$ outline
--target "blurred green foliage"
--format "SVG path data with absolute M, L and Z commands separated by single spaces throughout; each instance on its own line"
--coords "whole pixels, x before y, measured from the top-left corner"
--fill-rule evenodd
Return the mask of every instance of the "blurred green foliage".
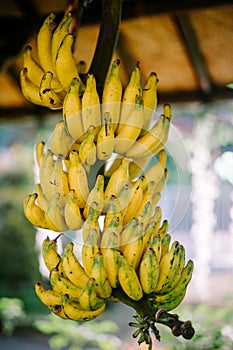
M 119 328 L 115 323 L 109 320 L 94 320 L 82 323 L 61 319 L 53 314 L 51 314 L 41 319 L 39 319 L 34 322 L 34 327 L 39 331 L 46 335 L 50 335 L 48 341 L 49 345 L 52 350 L 59 350 L 66 347 L 70 350 L 95 349 L 104 350 L 117 350 L 120 348 L 121 342 L 116 334 L 119 333 Z
M 1 198 L 0 209 L 0 215 L 1 219 L 0 226 L 0 278 L 1 282 L 0 289 L 0 297 L 19 297 L 24 300 L 27 309 L 31 307 L 30 303 L 37 304 L 37 299 L 34 292 L 34 283 L 41 279 L 39 271 L 38 253 L 35 249 L 35 229 L 26 219 L 23 212 L 23 200 L 25 193 L 25 189 L 27 186 L 27 175 L 21 172 L 17 173 L 12 172 L 0 177 Z
M 0 298 L 0 333 L 5 334 L 3 335 L 11 336 L 17 327 L 18 325 L 22 323 L 26 316 L 26 315 L 24 311 L 24 306 L 23 301 L 17 298 Z

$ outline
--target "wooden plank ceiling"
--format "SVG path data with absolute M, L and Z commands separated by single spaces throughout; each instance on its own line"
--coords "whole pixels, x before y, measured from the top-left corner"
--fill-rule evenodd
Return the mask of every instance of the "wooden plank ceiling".
M 147 77 L 151 71 L 155 71 L 159 77 L 159 102 L 209 101 L 233 98 L 233 91 L 226 86 L 233 81 L 233 1 L 221 0 L 217 1 L 203 0 L 198 0 L 190 2 L 186 0 L 173 1 L 135 0 L 123 0 L 122 18 L 118 43 L 114 57 L 118 57 L 122 63 L 122 79 L 124 86 L 128 80 L 129 75 L 136 62 L 139 61 L 142 72 L 142 84 L 144 84 Z M 3 119 L 10 116 L 17 118 L 33 113 L 44 113 L 41 109 L 28 103 L 22 95 L 19 84 L 19 72 L 22 67 L 22 49 L 27 42 L 36 47 L 36 34 L 44 18 L 51 12 L 55 12 L 57 16 L 62 15 L 67 6 L 67 0 L 49 0 L 45 1 L 35 0 L 8 0 L 0 3 L 0 48 L 1 52 L 0 61 L 0 117 Z M 102 5 L 100 0 L 92 0 L 85 9 L 82 18 L 76 44 L 75 55 L 77 61 L 84 60 L 90 65 L 95 49 L 98 36 Z

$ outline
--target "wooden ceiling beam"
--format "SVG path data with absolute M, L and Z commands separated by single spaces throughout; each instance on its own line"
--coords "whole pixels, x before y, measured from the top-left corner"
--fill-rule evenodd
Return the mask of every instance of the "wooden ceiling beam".
M 203 98 L 207 100 L 209 99 L 213 92 L 213 88 L 210 76 L 207 68 L 206 63 L 202 54 L 198 40 L 196 34 L 194 30 L 187 14 L 179 14 L 174 16 L 173 17 L 175 23 L 180 35 L 181 39 L 183 42 L 188 56 L 193 67 L 194 72 L 196 76 L 201 90 L 203 94 Z

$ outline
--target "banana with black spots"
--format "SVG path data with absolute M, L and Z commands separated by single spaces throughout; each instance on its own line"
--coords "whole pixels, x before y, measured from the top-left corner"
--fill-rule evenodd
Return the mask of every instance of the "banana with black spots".
M 79 297 L 79 302 L 82 308 L 86 310 L 96 310 L 100 308 L 104 303 L 105 305 L 105 301 L 104 299 L 99 297 L 96 292 L 96 282 L 94 278 L 90 278 L 87 282 L 85 286 L 81 289 Z
M 129 264 L 122 252 L 120 255 L 119 253 L 118 266 L 118 273 L 119 283 L 121 287 L 125 293 L 129 298 L 133 300 L 138 301 L 143 297 L 143 291 L 137 274 L 133 267 Z
M 39 282 L 35 284 L 35 291 L 41 302 L 45 305 L 51 309 L 56 305 L 61 304 L 62 302 L 62 295 L 52 289 L 48 290 L 47 290 L 43 287 L 41 283 L 40 284 Z
M 57 247 L 57 241 L 60 236 L 60 233 L 56 238 L 51 240 L 49 237 L 45 238 L 43 241 L 42 246 L 42 250 L 41 248 L 43 260 L 48 270 L 50 271 L 55 268 L 57 267 L 61 260 L 61 256 L 58 254 Z
M 79 152 L 80 161 L 81 161 L 84 166 L 90 166 L 95 164 L 96 160 L 96 148 L 95 139 L 96 135 L 95 126 L 91 125 L 90 125 L 86 131 L 84 135 L 84 138 L 80 145 Z
M 99 309 L 95 310 L 84 310 L 81 306 L 79 302 L 74 300 L 70 299 L 68 295 L 64 295 L 62 304 L 66 317 L 72 320 L 82 322 L 89 321 L 94 319 L 98 316 L 105 310 L 106 304 L 105 302 Z
M 157 284 L 159 276 L 160 267 L 157 255 L 153 249 L 154 248 L 148 247 L 144 253 L 140 262 L 139 269 L 139 279 L 144 293 L 149 294 L 153 292 Z
M 72 283 L 69 279 L 62 275 L 58 269 L 56 268 L 55 268 L 51 270 L 50 275 L 50 283 L 52 287 L 53 290 L 61 295 L 63 295 L 68 294 L 71 298 L 76 299 L 78 299 L 81 291 L 81 288 L 78 287 Z
M 103 119 L 102 125 L 97 135 L 97 139 L 96 141 L 97 147 L 97 151 L 96 149 L 98 159 L 106 161 L 107 160 L 111 157 L 114 149 L 115 139 L 113 124 L 111 116 L 109 112 L 105 112 Z
M 109 283 L 107 273 L 104 266 L 103 257 L 102 253 L 99 250 L 94 256 L 94 260 L 92 268 L 90 274 L 93 279 L 94 277 L 95 283 L 95 290 L 98 296 L 102 298 L 107 298 L 111 296 L 112 290 L 111 286 Z
M 91 277 L 91 273 L 94 262 L 94 258 L 97 252 L 99 252 L 99 233 L 95 228 L 91 228 L 85 240 L 82 249 L 82 263 L 85 271 L 88 276 Z
M 66 277 L 75 285 L 79 288 L 83 288 L 87 283 L 89 279 L 83 267 L 74 253 L 74 243 L 72 242 L 67 242 L 63 250 L 61 261 L 62 267 L 62 269 Z

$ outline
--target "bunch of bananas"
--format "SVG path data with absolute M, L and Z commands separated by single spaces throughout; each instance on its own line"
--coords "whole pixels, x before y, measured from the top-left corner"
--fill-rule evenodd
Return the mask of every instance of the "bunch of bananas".
M 60 317 L 80 321 L 87 321 L 95 318 L 104 311 L 107 301 L 117 302 L 121 300 L 125 301 L 137 310 L 150 309 L 151 314 L 164 307 L 168 312 L 180 304 L 184 297 L 192 275 L 193 267 L 193 261 L 185 262 L 185 249 L 177 240 L 171 244 L 171 236 L 167 233 L 167 221 L 160 223 L 161 212 L 158 206 L 153 218 L 147 225 L 144 236 L 142 233 L 143 228 L 136 219 L 132 220 L 122 231 L 111 227 L 107 227 L 108 233 L 106 238 L 106 229 L 101 237 L 96 228 L 90 227 L 86 235 L 82 250 L 82 264 L 74 253 L 74 242 L 65 243 L 62 254 L 57 253 L 57 238 L 52 240 L 46 238 L 43 242 L 42 250 L 44 262 L 50 273 L 50 283 L 52 288 L 47 290 L 38 282 L 35 287 L 36 292 L 41 301 Z
M 37 35 L 37 54 L 39 61 L 38 63 L 32 55 L 32 45 L 27 45 L 23 51 L 23 68 L 20 73 L 20 81 L 23 94 L 32 103 L 52 109 L 61 109 L 71 81 L 74 77 L 80 80 L 80 73 L 82 74 L 86 67 L 81 60 L 80 64 L 76 64 L 73 54 L 73 47 L 75 36 L 72 32 L 72 24 L 73 16 L 69 11 L 64 16 L 57 26 L 55 22 L 56 17 L 53 12 L 45 19 Z
M 185 248 L 177 241 L 171 242 L 171 237 L 168 233 L 168 222 L 162 219 L 162 210 L 157 204 L 168 175 L 166 164 L 167 155 L 164 147 L 168 137 L 171 118 L 171 108 L 169 104 L 163 105 L 163 112 L 154 122 L 157 103 L 158 78 L 155 72 L 150 73 L 144 87 L 141 86 L 141 71 L 138 62 L 132 71 L 127 86 L 123 89 L 120 77 L 121 64 L 118 58 L 113 62 L 108 76 L 105 82 L 101 99 L 97 91 L 97 83 L 94 74 L 84 74 L 83 65 L 76 64 L 72 51 L 74 36 L 69 31 L 72 20 L 71 14 L 67 13 L 55 30 L 54 14 L 47 17 L 38 34 L 38 55 L 41 67 L 31 56 L 31 47 L 27 46 L 24 51 L 24 66 L 20 75 L 22 91 L 29 101 L 53 109 L 62 108 L 62 118 L 57 122 L 48 142 L 40 141 L 36 144 L 35 150 L 39 179 L 35 186 L 34 193 L 27 195 L 24 201 L 24 211 L 27 218 L 34 226 L 61 233 L 55 240 L 45 239 L 42 248 L 44 261 L 50 273 L 51 289 L 47 290 L 38 282 L 35 287 L 36 292 L 41 301 L 60 317 L 81 321 L 87 321 L 95 318 L 105 310 L 107 301 L 122 302 L 134 308 L 140 321 L 134 336 L 140 335 L 139 343 L 145 341 L 151 347 L 150 328 L 158 339 L 158 334 L 154 322 L 165 323 L 161 318 L 155 319 L 155 315 L 161 309 L 167 312 L 175 308 L 182 302 L 193 271 L 193 260 L 185 261 Z M 65 243 L 62 254 L 57 253 L 57 239 L 68 230 L 79 231 L 83 238 L 82 252 L 80 262 L 74 251 L 74 242 Z M 185 336 L 180 329 L 180 324 L 176 317 L 172 328 L 174 333 Z M 169 327 L 173 317 L 169 314 Z

